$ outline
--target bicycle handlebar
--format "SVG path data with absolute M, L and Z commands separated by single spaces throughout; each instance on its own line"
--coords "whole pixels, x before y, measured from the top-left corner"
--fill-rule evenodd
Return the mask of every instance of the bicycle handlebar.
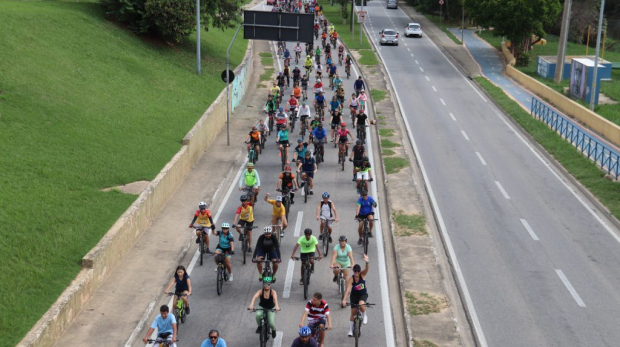
M 263 311 L 276 312 L 281 311 L 281 309 L 279 310 L 273 309 L 257 308 L 256 309 L 252 308 L 253 309 L 248 308 L 248 311 L 254 312 L 259 311 Z
M 346 267 L 334 266 L 330 266 L 330 268 L 334 269 L 338 269 L 342 270 L 347 269 L 351 269 L 352 267 L 350 266 Z
M 255 263 L 267 263 L 271 262 L 280 263 L 281 261 L 281 259 L 271 260 L 273 259 L 262 260 L 252 259 L 252 262 Z
M 167 295 L 170 296 L 178 294 L 174 292 L 168 292 Z M 178 293 L 179 294 L 181 294 L 178 296 L 186 297 L 189 295 L 185 294 Z
M 312 260 L 317 259 L 315 260 L 320 261 L 321 258 L 312 257 L 301 259 L 303 258 L 297 257 L 292 257 L 297 261 L 303 260 L 301 261 L 308 259 L 308 260 Z
M 347 301 L 346 306 L 350 306 L 354 308 L 361 307 L 361 306 L 365 306 L 370 307 L 375 305 L 377 304 L 371 303 L 357 304 L 348 302 Z
M 361 222 L 367 219 L 359 218 L 355 218 L 355 220 L 359 221 L 357 222 Z M 373 221 L 377 221 L 380 219 L 374 219 L 371 221 L 375 222 Z

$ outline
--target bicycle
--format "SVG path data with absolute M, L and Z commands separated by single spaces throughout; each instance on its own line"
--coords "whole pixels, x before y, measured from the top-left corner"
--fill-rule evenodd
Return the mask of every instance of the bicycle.
M 313 337 L 319 346 L 320 346 L 322 341 L 320 336 L 320 332 L 324 331 L 328 331 L 327 330 L 326 328 L 321 328 L 317 326 L 316 327 L 312 326 L 314 327 L 310 327 L 312 334 L 311 336 Z
M 278 312 L 274 309 L 270 309 L 258 308 L 256 309 L 247 309 L 251 312 L 261 311 L 263 312 L 261 317 L 259 326 L 260 328 L 259 340 L 260 342 L 260 347 L 267 347 L 267 341 L 269 340 L 270 330 L 268 322 L 268 312 Z
M 342 165 L 341 166 L 342 171 L 344 171 L 345 167 L 346 155 L 345 156 L 346 147 L 345 143 L 339 143 L 339 146 L 338 163 Z
M 271 268 L 272 259 L 270 259 L 270 257 L 269 253 L 266 253 L 263 260 L 259 260 L 255 259 L 252 260 L 253 263 L 263 263 L 264 265 L 263 269 L 262 274 L 261 274 L 263 278 L 268 277 L 273 277 L 273 272 Z M 279 263 L 280 263 L 281 259 L 279 259 L 274 262 Z
M 341 296 L 341 301 L 344 301 L 346 292 L 346 281 L 344 277 L 344 271 L 345 269 L 349 269 L 353 268 L 351 266 L 343 268 L 339 266 L 333 266 L 332 269 L 338 269 L 339 271 L 336 283 L 338 288 L 339 293 Z M 346 306 L 342 306 L 342 303 L 341 306 L 343 308 Z
M 307 300 L 308 296 L 308 287 L 310 282 L 310 278 L 312 273 L 312 267 L 310 261 L 315 259 L 315 257 L 303 258 L 303 259 L 299 257 L 294 257 L 294 259 L 298 261 L 300 260 L 302 261 L 302 265 L 303 273 L 302 280 L 304 289 L 304 300 Z
M 198 230 L 202 232 L 201 233 L 199 237 L 199 242 L 200 262 L 201 267 L 203 264 L 203 258 L 204 254 L 211 253 L 208 249 L 206 245 L 206 239 L 204 238 L 208 237 L 208 232 L 205 233 L 205 229 L 209 228 L 205 226 L 195 226 L 194 229 L 198 231 Z
M 345 304 L 352 307 L 353 308 L 357 308 L 356 313 L 354 317 L 354 326 L 353 335 L 355 339 L 355 346 L 358 347 L 359 345 L 359 338 L 361 335 L 361 329 L 363 318 L 361 311 L 361 310 L 358 308 L 362 306 L 371 307 L 376 304 L 367 303 L 363 304 L 350 303 Z
M 244 194 L 248 196 L 248 201 L 253 202 L 251 203 L 256 203 L 256 198 L 254 188 L 250 186 L 245 186 L 243 189 Z
M 349 79 L 351 74 L 350 69 L 350 65 L 346 64 L 348 65 L 345 65 L 345 70 L 347 79 Z
M 303 120 L 301 121 L 300 125 L 301 129 L 300 134 L 302 138 L 302 140 L 305 136 L 307 128 L 307 123 L 306 125 L 307 119 L 309 117 L 302 117 Z
M 281 238 L 283 236 L 282 227 L 279 223 L 278 225 L 271 225 L 273 233 L 274 236 L 280 244 Z
M 363 141 L 361 142 L 364 144 L 365 144 L 366 136 L 366 127 L 368 127 L 367 125 L 363 124 L 358 124 L 356 128 L 357 133 L 356 134 L 357 138 Z
M 274 123 L 275 123 L 274 117 L 275 113 L 274 111 L 269 111 L 268 114 L 269 117 L 268 122 L 269 131 L 270 133 L 273 132 Z
M 307 203 L 310 187 L 310 178 L 308 174 L 306 174 L 305 179 L 304 178 L 302 182 L 303 184 L 304 202 L 305 203 Z M 298 172 L 299 174 L 299 171 Z
M 226 255 L 227 254 L 222 253 L 213 254 L 215 258 L 216 256 L 217 266 L 217 277 L 216 290 L 218 295 L 221 295 L 222 291 L 223 282 L 228 281 L 228 274 L 225 263 Z
M 262 154 L 262 150 L 265 148 L 266 138 L 266 131 L 262 131 L 261 133 L 260 148 L 260 154 Z
M 255 164 L 258 158 L 258 156 L 256 153 L 255 146 L 250 146 L 250 150 L 248 152 L 248 162 Z M 247 144 L 249 144 L 249 142 L 244 142 Z
M 169 296 L 177 295 L 177 300 L 174 307 L 173 313 L 175 318 L 177 322 L 185 323 L 186 317 L 186 315 L 185 306 L 182 298 L 187 296 L 186 294 L 171 292 L 167 293 L 168 297 Z M 179 328 L 179 325 L 177 325 L 177 332 Z
M 288 221 L 289 212 L 291 203 L 291 193 L 295 191 L 294 189 L 285 188 L 283 189 L 277 189 L 278 192 L 281 192 L 282 200 L 282 204 L 284 205 L 285 209 L 285 215 Z
M 301 56 L 301 52 L 297 52 L 296 50 L 295 55 L 295 62 L 297 65 Z
M 243 227 L 243 232 L 240 233 L 241 241 L 241 247 L 243 254 L 243 262 L 244 266 L 246 263 L 246 259 L 249 247 L 250 247 L 248 240 L 248 238 L 247 233 L 253 229 L 259 228 L 257 226 L 253 226 L 251 227 L 247 225 L 246 225 L 244 226 Z M 240 228 L 240 224 L 235 227 Z
M 286 168 L 288 158 L 287 157 L 287 151 L 285 145 L 280 145 L 279 152 L 280 150 L 281 164 L 281 170 L 284 171 L 285 166 Z
M 359 222 L 363 222 L 362 236 L 363 242 L 364 254 L 368 254 L 369 237 L 370 233 L 370 228 L 369 226 L 370 222 L 367 218 L 361 219 L 357 218 L 355 219 Z M 378 219 L 373 219 L 373 222 L 378 221 Z
M 369 181 L 373 181 L 373 179 L 371 179 L 367 180 L 363 178 L 357 187 L 357 192 L 360 196 L 364 194 L 364 193 L 368 193 L 368 183 Z
M 324 226 L 322 232 L 321 231 L 323 250 L 324 250 L 323 254 L 329 254 L 330 247 L 329 245 L 331 241 L 330 242 L 329 225 L 336 219 L 330 218 L 329 219 L 321 217 L 321 219 L 325 220 Z
M 158 343 L 158 347 L 170 347 L 172 346 L 174 342 L 173 341 L 169 341 L 168 338 L 171 334 L 167 333 L 163 333 L 165 334 L 158 334 L 157 338 L 155 339 L 148 339 L 147 342 L 149 344 L 153 344 L 154 347 L 156 343 L 157 345 Z M 179 341 L 178 337 L 175 342 Z
M 339 66 L 342 66 L 343 61 L 344 57 L 344 54 L 340 53 L 339 52 L 339 56 L 338 58 L 339 62 Z
M 319 144 L 316 149 L 317 153 L 316 154 L 316 162 L 318 168 L 319 164 L 323 162 L 324 145 L 322 141 L 319 141 Z

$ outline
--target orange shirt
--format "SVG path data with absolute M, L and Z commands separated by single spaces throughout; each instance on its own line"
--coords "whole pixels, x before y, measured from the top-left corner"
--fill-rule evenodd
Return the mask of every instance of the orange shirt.
M 296 98 L 300 98 L 301 96 L 301 88 L 299 86 L 295 86 L 293 89 L 293 93 Z

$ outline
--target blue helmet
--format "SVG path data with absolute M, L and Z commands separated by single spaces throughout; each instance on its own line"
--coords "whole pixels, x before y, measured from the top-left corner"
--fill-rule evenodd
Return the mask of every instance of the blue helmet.
M 325 192 L 322 194 L 323 198 L 329 198 L 330 196 L 331 195 L 327 192 Z
M 312 333 L 310 328 L 306 326 L 305 326 L 299 329 L 299 335 L 303 337 L 310 336 L 311 334 Z
M 282 108 L 281 106 L 279 109 L 280 112 L 283 112 L 284 110 L 283 106 Z

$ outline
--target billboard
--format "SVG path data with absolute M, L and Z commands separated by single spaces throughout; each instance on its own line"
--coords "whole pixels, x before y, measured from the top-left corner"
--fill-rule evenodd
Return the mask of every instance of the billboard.
M 302 14 L 274 12 L 256 11 L 244 11 L 244 19 L 243 23 L 244 29 L 244 39 L 260 40 L 302 42 L 312 43 L 314 38 L 313 36 L 314 30 L 314 14 Z

